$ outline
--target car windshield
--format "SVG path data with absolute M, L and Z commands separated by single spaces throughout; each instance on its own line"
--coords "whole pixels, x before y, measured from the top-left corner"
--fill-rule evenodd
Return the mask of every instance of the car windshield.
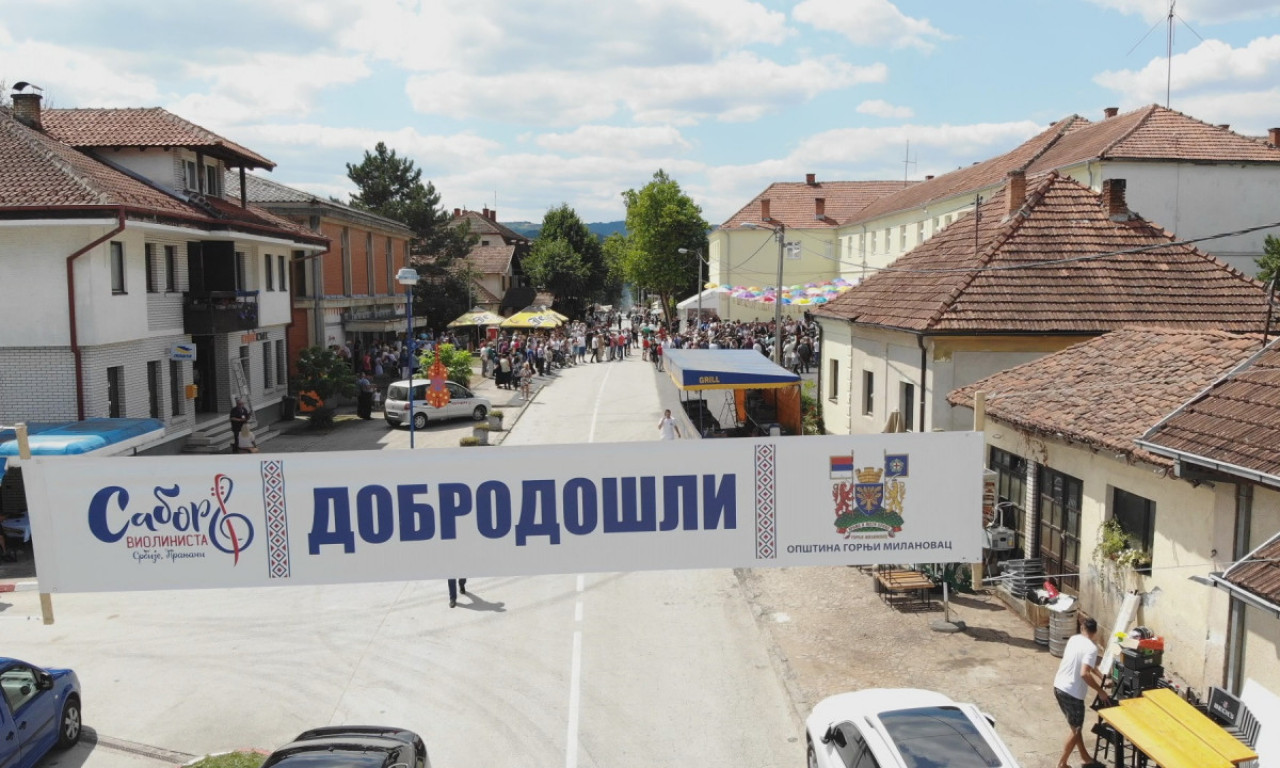
M 997 768 L 1003 764 L 991 746 L 964 713 L 958 707 L 925 707 L 883 713 L 878 717 L 909 768 Z
M 387 399 L 401 401 L 408 399 L 408 385 L 394 384 L 388 387 Z M 415 386 L 415 390 L 416 400 L 422 400 L 425 396 L 425 385 L 421 384 Z

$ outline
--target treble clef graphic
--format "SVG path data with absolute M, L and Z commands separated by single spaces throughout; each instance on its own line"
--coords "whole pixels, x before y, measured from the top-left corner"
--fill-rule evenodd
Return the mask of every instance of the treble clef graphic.
M 214 479 L 213 495 L 218 505 L 221 514 L 216 525 L 217 533 L 223 533 L 229 536 L 231 544 L 230 552 L 234 555 L 233 565 L 238 563 L 240 552 L 249 546 L 252 540 L 253 531 L 252 525 L 244 515 L 228 512 L 226 504 L 230 497 L 234 484 L 231 478 L 219 472 Z M 244 523 L 248 532 L 245 541 L 241 544 L 233 519 L 238 519 Z M 211 531 L 215 546 L 224 551 L 229 551 L 218 544 L 215 531 Z

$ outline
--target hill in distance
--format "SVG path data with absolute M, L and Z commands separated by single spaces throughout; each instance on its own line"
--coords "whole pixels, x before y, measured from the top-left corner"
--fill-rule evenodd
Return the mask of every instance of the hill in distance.
M 616 232 L 626 235 L 625 221 L 613 221 L 615 222 L 587 223 L 587 228 L 602 240 Z M 540 231 L 541 223 L 519 221 L 517 222 L 500 222 L 506 227 L 531 239 L 535 239 Z

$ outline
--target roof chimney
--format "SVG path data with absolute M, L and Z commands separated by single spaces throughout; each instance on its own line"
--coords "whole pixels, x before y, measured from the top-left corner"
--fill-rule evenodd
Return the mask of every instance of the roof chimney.
M 1221 124 L 1217 124 L 1217 127 L 1225 130 L 1229 130 L 1230 128 L 1230 124 L 1228 123 L 1225 123 Z
M 1125 179 L 1108 179 L 1103 181 L 1102 188 L 1102 203 L 1107 214 L 1114 221 L 1126 221 L 1131 217 L 1127 205 L 1125 192 L 1127 183 Z
M 460 208 L 455 207 L 453 210 L 453 218 L 460 218 L 462 213 Z
M 12 111 L 15 118 L 28 127 L 38 130 L 43 130 L 41 118 L 41 95 L 37 93 L 12 93 Z
M 807 173 L 805 179 L 805 183 L 809 186 L 817 186 L 816 177 L 816 173 Z
M 1015 169 L 1007 172 L 1006 177 L 1006 216 L 1013 216 L 1021 209 L 1026 199 L 1026 179 L 1024 169 Z
M 769 198 L 762 198 L 760 202 L 760 216 L 762 221 L 771 221 L 770 210 L 770 202 Z
M 1274 146 L 1280 147 L 1280 128 L 1270 128 L 1268 134 L 1269 142 Z
M 815 207 L 815 220 L 824 221 L 826 217 L 825 210 L 825 198 L 821 197 L 817 197 L 814 201 Z
M 482 207 L 482 218 L 489 219 L 489 210 L 487 206 Z
M 496 222 L 497 220 L 497 214 L 496 209 L 489 209 L 489 217 L 491 221 Z
M 926 175 L 924 178 L 925 182 L 931 180 L 935 178 L 935 176 L 930 174 L 931 175 Z
M 1118 107 L 1105 107 L 1104 110 L 1104 119 L 1109 119 L 1118 116 Z

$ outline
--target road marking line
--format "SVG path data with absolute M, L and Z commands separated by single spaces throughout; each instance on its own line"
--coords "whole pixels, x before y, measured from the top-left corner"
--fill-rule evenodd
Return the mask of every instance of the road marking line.
M 570 694 L 566 746 L 566 768 L 577 768 L 578 760 L 578 737 L 580 714 L 581 663 L 582 632 L 580 627 L 583 609 L 582 595 L 585 581 L 583 573 L 576 576 L 576 589 L 578 596 L 575 605 L 575 622 L 578 626 L 574 629 L 571 662 Z
M 595 439 L 597 421 L 603 399 L 604 388 L 608 378 L 614 367 L 610 366 L 605 372 L 605 376 L 601 380 L 595 406 L 592 413 L 588 438 L 588 443 L 593 443 Z

